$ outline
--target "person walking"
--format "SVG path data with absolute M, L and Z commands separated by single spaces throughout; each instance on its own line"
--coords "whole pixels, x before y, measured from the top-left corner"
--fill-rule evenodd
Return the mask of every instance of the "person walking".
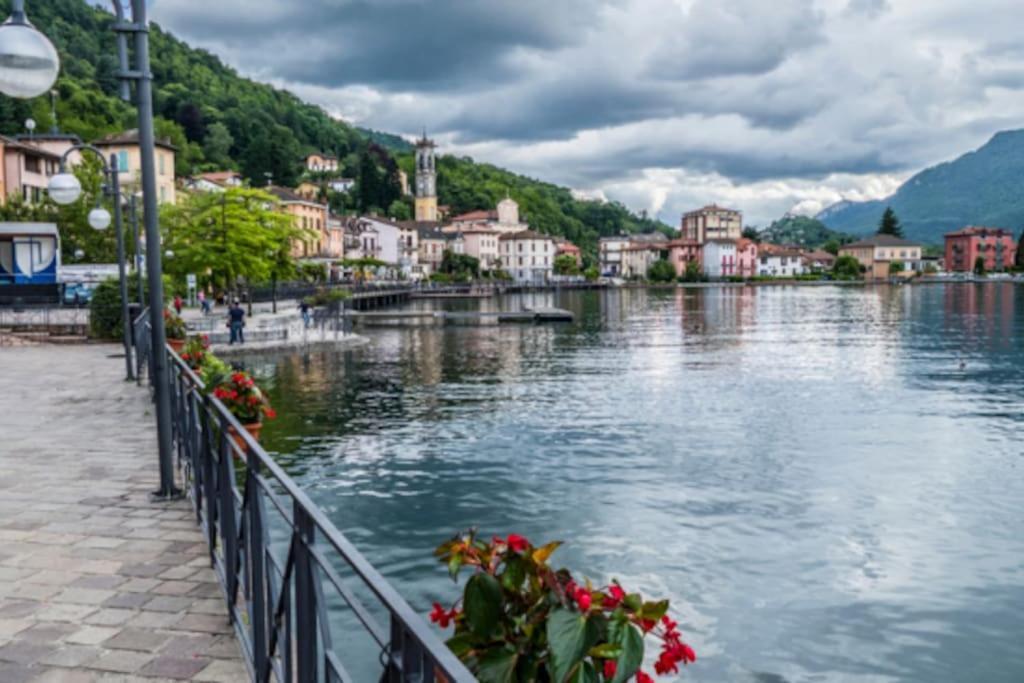
M 174 307 L 177 315 L 180 317 L 183 305 L 183 301 L 180 295 L 175 295 L 173 302 Z
M 204 290 L 200 289 L 197 295 L 197 299 L 201 308 L 201 312 L 204 317 L 210 314 L 209 303 L 205 294 Z
M 304 327 L 308 329 L 311 323 L 310 312 L 310 308 L 308 303 L 305 299 L 301 299 L 299 305 L 301 315 L 304 323 Z
M 229 345 L 233 345 L 236 341 L 240 344 L 244 344 L 245 310 L 240 304 L 239 300 L 235 299 L 229 308 L 228 313 L 229 318 L 230 338 Z

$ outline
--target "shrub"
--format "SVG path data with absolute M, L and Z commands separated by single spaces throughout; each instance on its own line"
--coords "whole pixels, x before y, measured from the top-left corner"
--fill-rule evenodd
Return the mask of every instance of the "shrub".
M 676 274 L 674 266 L 668 261 L 664 259 L 660 259 L 652 264 L 649 268 L 647 274 L 648 279 L 652 282 L 663 283 L 673 282 L 676 278 Z
M 835 278 L 839 280 L 846 280 L 859 279 L 861 275 L 861 267 L 859 261 L 854 257 L 850 255 L 840 255 L 835 261 L 832 272 Z
M 321 287 L 313 295 L 306 297 L 305 302 L 311 306 L 325 306 L 329 307 L 336 306 L 341 302 L 348 299 L 351 295 L 349 291 L 337 288 L 325 288 Z
M 474 531 L 465 532 L 438 547 L 435 554 L 455 579 L 463 567 L 474 567 L 474 573 L 466 583 L 460 605 L 447 609 L 435 602 L 430 618 L 443 629 L 454 623 L 454 634 L 446 644 L 482 682 L 513 681 L 610 681 L 621 683 L 634 676 L 641 683 L 653 680 L 639 669 L 644 659 L 644 639 L 649 635 L 661 640 L 661 653 L 653 668 L 662 676 L 678 672 L 678 665 L 697 661 L 693 649 L 682 641 L 676 623 L 668 617 L 669 601 L 645 601 L 639 593 L 630 593 L 616 581 L 598 589 L 588 581 L 576 581 L 567 569 L 553 570 L 546 561 L 561 543 L 555 542 L 536 548 L 521 536 L 496 537 L 489 543 L 478 540 Z
M 110 278 L 103 281 L 95 288 L 90 304 L 90 331 L 94 337 L 102 339 L 116 339 L 121 337 L 123 333 L 121 299 L 118 280 L 114 278 Z
M 200 378 L 206 391 L 211 391 L 217 386 L 226 382 L 232 371 L 231 367 L 218 357 L 211 353 L 207 353 L 199 373 Z

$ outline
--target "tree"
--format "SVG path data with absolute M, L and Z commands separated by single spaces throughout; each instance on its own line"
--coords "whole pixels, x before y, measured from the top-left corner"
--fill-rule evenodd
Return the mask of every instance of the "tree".
M 760 243 L 761 239 L 760 234 L 756 228 L 748 226 L 743 229 L 742 233 L 742 237 L 753 241 L 756 243 Z
M 216 122 L 207 127 L 207 132 L 203 144 L 203 148 L 206 160 L 220 168 L 224 168 L 232 165 L 231 154 L 231 149 L 234 143 L 234 139 L 226 125 L 220 122 Z
M 691 283 L 694 282 L 699 282 L 703 280 L 703 275 L 699 262 L 692 260 L 687 262 L 682 278 L 682 281 Z
M 888 271 L 890 276 L 897 275 L 905 270 L 905 265 L 902 261 L 894 260 L 889 263 L 889 267 Z
M 565 275 L 572 276 L 580 274 L 580 269 L 575 257 L 569 254 L 561 254 L 554 259 L 553 270 L 556 275 Z
M 598 266 L 592 265 L 585 270 L 583 274 L 588 282 L 593 282 L 599 279 L 600 273 Z
M 247 188 L 231 188 L 222 193 L 189 193 L 176 205 L 165 205 L 161 211 L 161 225 L 165 247 L 174 251 L 175 256 L 164 263 L 165 271 L 179 279 L 188 273 L 197 274 L 200 286 L 211 284 L 223 291 L 230 291 L 242 277 L 246 282 L 266 282 L 275 277 L 282 277 L 293 269 L 292 246 L 297 241 L 313 237 L 295 226 L 294 217 L 277 211 L 277 199 L 264 191 Z
M 986 272 L 985 262 L 985 258 L 979 254 L 974 261 L 973 271 L 975 275 L 980 276 L 984 276 Z
M 854 257 L 850 255 L 841 255 L 836 260 L 833 266 L 833 276 L 839 280 L 846 280 L 859 279 L 861 275 L 861 266 L 858 260 Z
M 823 250 L 833 255 L 838 255 L 839 250 L 841 245 L 838 239 L 833 238 L 824 243 L 822 247 Z
M 388 208 L 388 214 L 392 219 L 400 221 L 412 220 L 412 212 L 407 202 L 400 200 L 394 200 Z
M 456 254 L 450 250 L 446 250 L 443 255 L 441 263 L 437 271 L 458 280 L 467 280 L 473 278 L 479 277 L 480 271 L 479 259 L 463 254 Z
M 647 277 L 651 282 L 662 283 L 666 283 L 673 282 L 676 277 L 675 267 L 668 261 L 664 259 L 659 259 L 650 266 L 647 273 Z
M 891 207 L 887 207 L 884 212 L 878 226 L 877 234 L 882 235 L 888 235 L 900 238 L 904 237 L 902 228 L 898 218 Z

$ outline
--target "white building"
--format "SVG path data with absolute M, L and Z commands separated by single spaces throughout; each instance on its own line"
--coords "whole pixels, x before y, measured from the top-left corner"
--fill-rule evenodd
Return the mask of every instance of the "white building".
M 645 279 L 652 264 L 660 258 L 660 249 L 655 245 L 640 243 L 632 243 L 619 252 L 621 256 L 621 269 L 618 276 L 627 279 Z
M 758 276 L 789 277 L 805 274 L 808 270 L 803 256 L 799 251 L 785 248 L 772 248 L 772 245 L 760 245 L 758 255 L 757 272 Z
M 630 245 L 630 236 L 620 235 L 619 236 L 603 237 L 599 239 L 599 266 L 601 275 L 611 277 L 623 277 L 622 255 L 622 251 Z
M 334 192 L 343 193 L 349 192 L 355 186 L 355 180 L 348 178 L 339 178 L 328 181 L 328 185 Z
M 704 243 L 702 264 L 705 276 L 712 278 L 726 278 L 737 274 L 737 260 L 736 241 L 724 239 L 711 239 Z
M 524 230 L 519 232 L 502 234 L 499 239 L 502 268 L 511 275 L 516 282 L 527 284 L 544 284 L 549 280 L 552 274 L 555 251 L 554 239 L 531 230 Z
M 529 229 L 528 225 L 520 221 L 519 204 L 508 196 L 497 204 L 496 210 L 492 211 L 482 210 L 474 211 L 456 216 L 451 219 L 450 225 L 444 228 L 446 232 L 464 231 L 469 228 L 484 228 L 502 233 L 512 233 L 519 232 Z
M 364 257 L 376 258 L 390 265 L 401 265 L 404 252 L 402 245 L 402 230 L 399 225 L 387 220 L 375 217 L 362 217 L 358 220 L 362 228 L 359 233 L 370 232 L 374 234 L 361 242 Z

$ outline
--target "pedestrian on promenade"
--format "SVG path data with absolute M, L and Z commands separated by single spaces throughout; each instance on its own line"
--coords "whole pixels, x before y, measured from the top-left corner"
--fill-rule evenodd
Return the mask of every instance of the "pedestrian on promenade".
M 173 302 L 174 307 L 177 315 L 180 317 L 183 305 L 183 301 L 180 295 L 175 295 Z
M 301 315 L 304 323 L 304 327 L 308 329 L 311 323 L 310 312 L 310 308 L 308 303 L 305 299 L 301 299 L 299 305 Z
M 239 300 L 235 299 L 229 308 L 228 312 L 229 320 L 228 325 L 230 329 L 230 336 L 229 345 L 237 342 L 244 345 L 245 310 L 240 304 Z
M 201 312 L 203 316 L 207 316 L 210 313 L 209 302 L 205 294 L 204 290 L 200 289 L 197 295 L 197 298 L 201 308 Z

